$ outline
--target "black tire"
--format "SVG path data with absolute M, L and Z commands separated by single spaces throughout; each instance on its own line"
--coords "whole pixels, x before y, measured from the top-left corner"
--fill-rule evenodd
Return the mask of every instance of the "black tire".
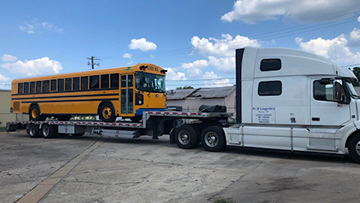
M 30 125 L 29 123 L 28 130 L 29 137 L 34 138 L 42 137 L 41 136 L 39 129 L 39 126 L 36 125 L 32 123 Z
M 360 163 L 360 134 L 358 134 L 350 138 L 348 145 L 348 150 L 350 155 L 355 162 Z
M 55 126 L 51 126 L 48 124 L 44 124 L 43 126 L 42 124 L 42 128 L 41 131 L 44 138 L 51 138 L 56 137 L 56 133 L 54 127 Z
M 102 121 L 107 122 L 114 122 L 116 118 L 115 113 L 115 111 L 113 105 L 109 103 L 104 103 L 106 104 L 101 105 L 99 113 L 100 114 L 99 116 Z
M 45 117 L 41 115 L 39 106 L 37 105 L 32 105 L 29 109 L 29 120 L 32 121 L 41 121 L 45 120 Z
M 191 149 L 199 145 L 199 135 L 197 134 L 197 130 L 194 129 L 194 126 L 188 125 L 183 125 L 181 126 L 175 130 L 175 141 L 178 147 L 180 148 L 187 149 Z
M 201 142 L 203 147 L 208 151 L 216 152 L 224 150 L 226 146 L 225 134 L 222 128 L 218 126 L 210 126 L 206 128 L 205 128 L 202 133 L 201 136 Z

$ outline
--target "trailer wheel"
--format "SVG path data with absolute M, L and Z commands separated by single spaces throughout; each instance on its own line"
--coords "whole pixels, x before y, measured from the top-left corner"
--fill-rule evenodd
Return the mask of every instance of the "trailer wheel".
M 111 122 L 115 121 L 116 117 L 115 115 L 115 111 L 113 105 L 109 103 L 103 103 L 105 104 L 101 105 L 100 110 L 100 119 L 105 122 Z
M 360 134 L 358 134 L 354 136 L 349 140 L 348 149 L 350 155 L 355 162 L 360 163 Z
M 199 143 L 199 141 L 198 136 L 196 132 L 197 132 L 194 128 L 194 126 L 188 125 L 183 125 L 176 129 L 175 134 L 175 141 L 178 146 L 179 147 L 185 149 L 190 149 L 196 147 Z
M 39 128 L 40 127 L 32 123 L 30 125 L 29 123 L 28 129 L 28 133 L 31 138 L 37 138 L 41 136 L 40 133 Z
M 45 124 L 43 125 L 42 126 L 42 133 L 44 138 L 49 138 L 56 137 L 56 133 L 54 127 L 55 126 L 50 126 L 49 124 Z
M 225 137 L 224 132 L 222 128 L 218 126 L 211 126 L 206 128 L 205 128 L 201 136 L 201 141 L 204 148 L 208 151 L 216 152 L 225 149 L 226 145 Z

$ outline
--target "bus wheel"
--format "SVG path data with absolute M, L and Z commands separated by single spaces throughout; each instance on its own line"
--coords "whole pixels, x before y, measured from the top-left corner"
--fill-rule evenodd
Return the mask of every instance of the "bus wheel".
M 44 120 L 44 116 L 41 116 L 40 113 L 40 109 L 38 105 L 32 105 L 29 110 L 29 119 L 32 121 L 39 121 Z
M 350 155 L 355 162 L 360 163 L 360 134 L 358 134 L 354 136 L 349 140 L 348 149 Z
M 109 103 L 104 103 L 106 104 L 101 105 L 100 110 L 100 119 L 105 122 L 111 122 L 115 121 L 116 117 L 115 116 L 115 111 L 113 106 Z
M 195 147 L 199 144 L 199 141 L 198 136 L 196 132 L 197 132 L 194 128 L 194 126 L 188 125 L 183 125 L 176 129 L 175 134 L 175 141 L 178 146 L 179 147 L 185 149 L 191 149 Z
M 32 123 L 33 124 L 29 124 L 28 129 L 28 131 L 29 137 L 33 138 L 37 138 L 41 136 L 40 133 L 39 128 L 40 127 L 36 125 Z
M 223 150 L 226 146 L 225 136 L 222 128 L 218 126 L 210 126 L 206 128 L 205 128 L 201 136 L 201 142 L 203 146 L 207 151 L 211 151 L 215 152 Z
M 55 132 L 54 127 L 49 125 L 50 124 L 46 124 L 42 125 L 42 133 L 44 138 L 50 138 L 55 137 Z

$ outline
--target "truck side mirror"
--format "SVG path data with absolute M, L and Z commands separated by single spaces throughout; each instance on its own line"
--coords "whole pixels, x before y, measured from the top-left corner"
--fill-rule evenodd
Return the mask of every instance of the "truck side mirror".
M 339 79 L 335 79 L 333 82 L 333 97 L 334 101 L 341 103 L 345 101 L 345 95 L 343 89 L 342 80 Z

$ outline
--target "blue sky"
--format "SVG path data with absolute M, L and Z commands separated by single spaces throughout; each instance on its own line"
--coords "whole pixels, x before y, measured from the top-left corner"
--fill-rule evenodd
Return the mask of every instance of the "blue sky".
M 2 0 L 0 8 L 0 88 L 9 90 L 12 79 L 28 77 L 90 70 L 87 57 L 94 56 L 99 59 L 100 66 L 95 66 L 96 69 L 130 66 L 139 63 L 153 63 L 167 69 L 167 89 L 174 89 L 179 86 L 190 85 L 196 87 L 214 87 L 234 84 L 234 49 L 246 46 L 271 47 L 281 47 L 304 50 L 329 58 L 341 66 L 360 64 L 360 0 L 354 0 L 236 0 L 184 0 L 180 1 L 162 0 L 136 0 L 132 1 L 118 0 L 59 0 Z

